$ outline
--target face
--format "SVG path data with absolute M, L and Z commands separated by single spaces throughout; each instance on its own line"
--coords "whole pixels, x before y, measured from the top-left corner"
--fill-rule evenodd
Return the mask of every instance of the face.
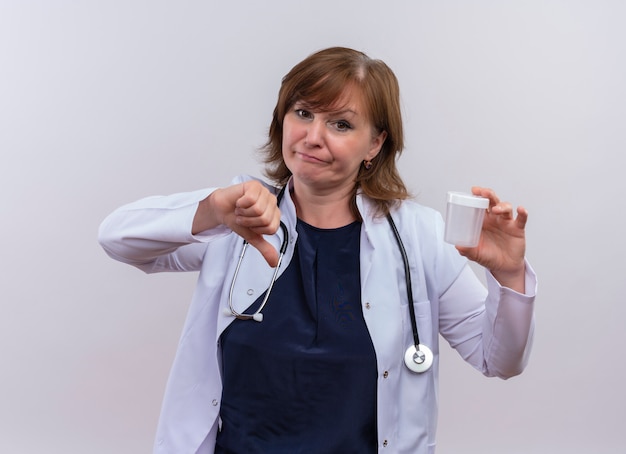
M 309 109 L 305 102 L 296 102 L 284 117 L 282 150 L 284 162 L 293 175 L 296 185 L 303 184 L 313 190 L 324 191 L 341 189 L 352 190 L 358 171 L 364 160 L 371 160 L 378 154 L 386 136 L 385 132 L 376 132 L 368 117 L 358 96 L 354 96 L 348 91 L 344 95 L 336 110 L 324 111 Z

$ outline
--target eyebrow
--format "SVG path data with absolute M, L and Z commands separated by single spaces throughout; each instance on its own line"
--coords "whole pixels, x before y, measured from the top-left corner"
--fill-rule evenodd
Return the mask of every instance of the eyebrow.
M 357 115 L 359 114 L 355 111 L 351 109 L 343 109 L 345 110 L 335 111 L 329 111 L 326 113 L 333 115 L 342 115 L 348 113 L 355 114 L 353 115 Z
M 322 112 L 328 115 L 333 116 L 341 116 L 347 114 L 351 114 L 355 116 L 359 116 L 358 112 L 352 109 L 345 109 L 337 110 L 323 109 Z
M 359 115 L 358 112 L 350 108 L 338 110 L 333 110 L 329 108 L 322 108 L 313 106 L 303 101 L 299 101 L 294 103 L 294 107 L 298 106 L 305 109 L 317 110 L 330 115 L 342 115 L 348 113 L 355 115 Z

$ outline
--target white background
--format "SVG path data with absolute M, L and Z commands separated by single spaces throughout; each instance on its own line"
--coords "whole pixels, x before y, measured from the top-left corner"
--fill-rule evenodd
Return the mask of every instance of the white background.
M 439 453 L 623 453 L 626 398 L 624 268 L 624 170 L 626 102 L 626 3 L 618 0 L 438 1 L 292 1 L 0 0 L 0 239 L 1 243 L 0 304 L 0 453 L 135 453 L 150 452 L 163 390 L 194 284 L 195 275 L 148 275 L 108 259 L 96 243 L 98 223 L 115 207 L 141 197 L 225 184 L 237 173 L 261 174 L 254 150 L 263 143 L 281 77 L 296 63 L 315 50 L 334 45 L 352 46 L 389 63 L 402 86 L 407 148 L 400 161 L 403 176 L 419 201 L 442 211 L 447 190 L 468 190 L 471 184 L 493 186 L 503 198 L 529 208 L 528 255 L 540 278 L 535 348 L 525 374 L 506 382 L 482 377 L 446 347 L 442 353 Z

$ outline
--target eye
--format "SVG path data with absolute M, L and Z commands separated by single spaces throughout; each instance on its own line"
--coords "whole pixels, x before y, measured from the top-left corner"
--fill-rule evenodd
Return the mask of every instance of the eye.
M 339 131 L 346 131 L 352 129 L 352 127 L 350 123 L 344 120 L 338 120 L 340 121 L 336 121 L 333 123 L 335 128 Z
M 295 113 L 299 118 L 306 119 L 310 119 L 312 118 L 312 114 L 308 111 L 304 109 L 298 108 L 296 110 L 295 108 Z

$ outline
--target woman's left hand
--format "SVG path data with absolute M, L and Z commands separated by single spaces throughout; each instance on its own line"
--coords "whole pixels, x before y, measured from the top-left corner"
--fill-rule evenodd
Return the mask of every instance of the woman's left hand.
M 524 292 L 525 274 L 525 227 L 529 213 L 521 206 L 517 208 L 517 217 L 513 212 L 513 206 L 507 202 L 501 202 L 495 192 L 491 189 L 479 187 L 472 187 L 472 193 L 489 199 L 489 206 L 484 218 L 480 240 L 477 247 L 471 248 L 456 246 L 460 254 L 490 270 L 493 275 L 502 286 L 508 287 L 522 293 Z

